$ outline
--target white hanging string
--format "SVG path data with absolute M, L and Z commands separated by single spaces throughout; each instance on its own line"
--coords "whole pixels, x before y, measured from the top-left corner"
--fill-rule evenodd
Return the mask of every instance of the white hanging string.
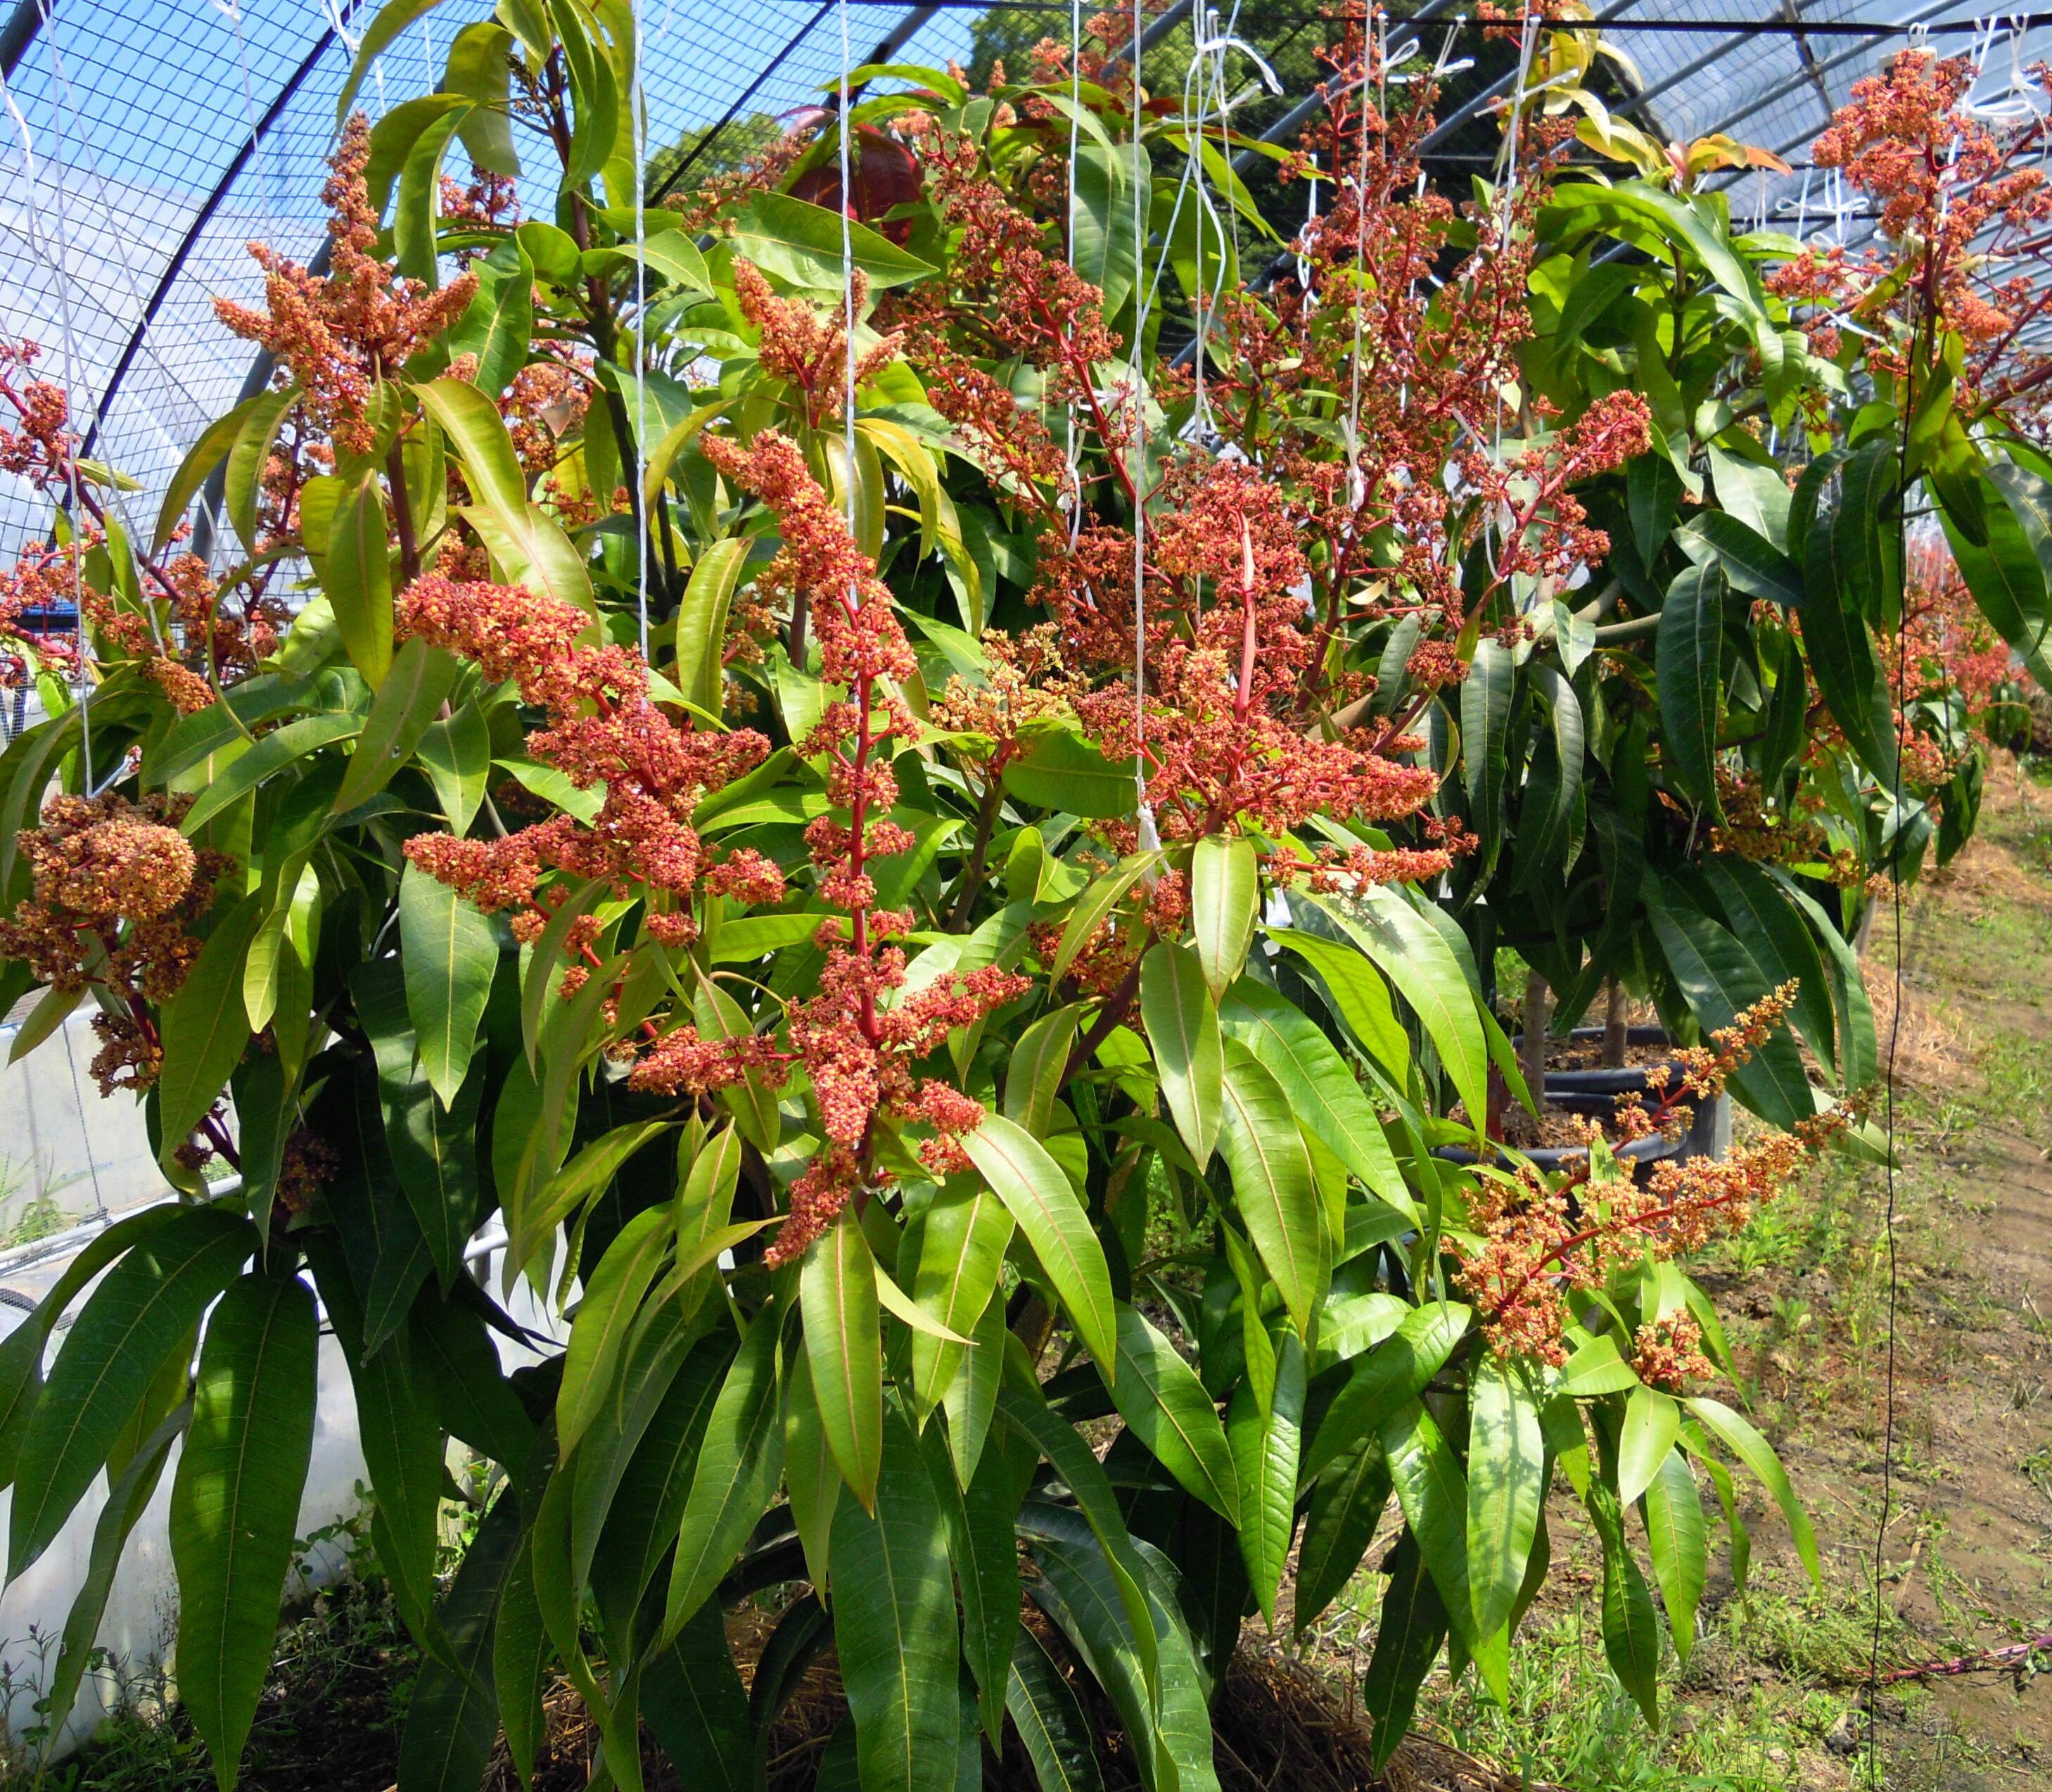
M 632 491 L 641 523 L 636 532 L 636 594 L 639 650 L 645 665 L 650 657 L 648 594 L 651 535 L 655 525 L 655 508 L 664 502 L 660 492 L 648 493 L 645 484 L 648 429 L 646 233 L 647 99 L 644 65 L 645 52 L 641 0 L 632 0 L 633 75 L 630 93 L 634 162 L 635 300 L 633 374 L 636 408 Z
M 1071 124 L 1068 147 L 1066 232 L 1066 260 L 1071 270 L 1075 268 L 1077 209 L 1077 172 L 1079 162 L 1081 107 L 1079 61 L 1082 29 L 1082 0 L 1071 0 L 1069 67 L 1071 71 Z M 1083 512 L 1075 406 L 1073 398 L 1067 407 L 1065 464 L 1067 488 L 1059 497 L 1069 508 L 1069 546 L 1073 550 L 1079 537 Z M 1072 335 L 1072 322 L 1064 321 L 1065 338 Z
M 1155 818 L 1145 795 L 1145 632 L 1144 589 L 1145 513 L 1145 389 L 1144 382 L 1144 343 L 1149 292 L 1136 276 L 1134 328 L 1130 359 L 1132 414 L 1130 425 L 1134 547 L 1134 624 L 1135 658 L 1134 684 L 1135 750 L 1134 770 L 1139 845 L 1149 851 L 1160 845 Z M 1144 259 L 1147 236 L 1145 224 L 1149 182 L 1142 133 L 1142 69 L 1143 0 L 1132 0 L 1131 156 L 1136 275 Z
M 848 0 L 837 0 L 840 50 L 838 120 L 838 153 L 844 313 L 844 426 L 845 462 L 844 470 L 846 516 L 851 538 L 856 535 L 856 312 L 851 217 L 853 202 L 851 143 L 852 67 Z M 851 590 L 851 606 L 858 602 L 858 594 Z

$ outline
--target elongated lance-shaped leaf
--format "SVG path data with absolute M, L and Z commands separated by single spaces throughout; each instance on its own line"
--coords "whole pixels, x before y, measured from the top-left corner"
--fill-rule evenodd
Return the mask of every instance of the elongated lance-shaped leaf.
M 1482 1637 L 1475 1622 L 1466 1539 L 1467 1488 L 1465 1476 L 1437 1425 L 1421 1404 L 1413 1402 L 1384 1423 L 1380 1435 L 1399 1500 L 1442 1599 L 1452 1632 L 1471 1655 Z
M 1020 1606 L 1020 1588 L 1016 1520 L 1037 1463 L 1037 1453 L 1014 1433 L 1005 1432 L 999 1447 L 983 1453 L 977 1473 L 965 1488 L 959 1481 L 942 1426 L 930 1425 L 919 1437 L 922 1455 L 946 1521 L 950 1551 L 960 1591 L 964 1658 L 980 1692 L 979 1706 L 994 1748 L 1001 1747 L 1005 1681 Z
M 714 1591 L 773 1494 L 782 1466 L 782 1439 L 776 1372 L 777 1345 L 782 1309 L 773 1302 L 757 1313 L 717 1398 L 699 1451 L 682 1516 L 661 1637 L 666 1644 Z
M 1381 1123 L 1353 1073 L 1319 1025 L 1277 990 L 1244 978 L 1229 993 L 1221 1009 L 1221 1021 L 1277 1079 L 1299 1120 L 1325 1143 L 1369 1191 L 1414 1221 L 1420 1218 Z
M 409 637 L 400 648 L 374 698 L 331 808 L 339 816 L 358 806 L 385 786 L 409 759 L 454 685 L 460 667 L 453 656 L 417 637 Z
M 494 1679 L 493 1641 L 502 1599 L 524 1539 L 519 1500 L 509 1490 L 502 1493 L 479 1527 L 437 1615 L 454 1661 L 432 1656 L 425 1662 L 409 1703 L 398 1759 L 397 1792 L 473 1792 L 485 1775 L 499 1730 L 499 1704 Z
M 167 1158 L 190 1136 L 218 1100 L 250 1039 L 250 1026 L 241 992 L 249 950 L 263 918 L 264 905 L 259 896 L 247 896 L 226 915 L 208 939 L 186 980 L 163 1012 L 161 1025 L 163 1057 L 157 1087 L 163 1157 Z
M 1134 1307 L 1118 1304 L 1119 1374 L 1112 1390 L 1122 1415 L 1134 1433 L 1191 1494 L 1231 1521 L 1239 1518 L 1243 1497 L 1239 1476 L 1215 1405 L 1194 1371 L 1165 1336 Z
M 1390 1580 L 1378 1614 L 1375 1645 L 1363 1686 L 1363 1705 L 1373 1721 L 1373 1757 L 1377 1768 L 1386 1766 L 1410 1725 L 1418 1692 L 1448 1633 L 1446 1612 L 1432 1576 L 1427 1571 L 1416 1536 L 1408 1529 L 1399 1540 L 1388 1562 Z
M 452 1105 L 466 1076 L 497 967 L 499 952 L 491 925 L 471 903 L 409 861 L 402 872 L 399 899 L 399 920 L 406 1000 L 425 1077 L 444 1108 Z
M 1470 1583 L 1477 1633 L 1491 1637 L 1508 1621 L 1524 1580 L 1538 1525 L 1545 1483 L 1545 1447 L 1537 1395 L 1514 1366 L 1491 1353 L 1482 1356 L 1471 1384 L 1466 1522 Z
M 1310 1158 L 1286 1093 L 1275 1078 L 1238 1039 L 1226 1043 L 1221 1145 L 1232 1181 L 1236 1208 L 1301 1335 L 1309 1332 L 1314 1309 L 1322 1302 L 1330 1275 L 1331 1243 Z
M 41 1555 L 98 1474 L 122 1431 L 172 1351 L 182 1347 L 202 1314 L 249 1257 L 255 1237 L 247 1221 L 215 1208 L 189 1209 L 151 1231 L 107 1272 L 71 1327 L 22 1437 L 10 1512 L 10 1579 L 18 1576 Z
M 1370 1349 L 1356 1365 L 1350 1377 L 1327 1406 L 1305 1453 L 1302 1472 L 1307 1480 L 1318 1476 L 1366 1437 L 1378 1435 L 1384 1421 L 1419 1395 L 1444 1364 L 1466 1333 L 1473 1315 L 1470 1308 L 1457 1303 L 1435 1303 L 1412 1309 L 1387 1337 Z
M 1009 1427 L 1039 1449 L 1067 1487 L 1109 1563 L 1135 1641 L 1140 1672 L 1152 1698 L 1158 1696 L 1160 1662 L 1157 1633 L 1143 1588 L 1144 1569 L 1102 1465 L 1068 1422 L 1017 1389 L 1005 1387 L 1000 1390 L 998 1410 Z
M 1358 909 L 1322 900 L 1320 906 L 1370 958 L 1416 1012 L 1470 1116 L 1485 1113 L 1490 1044 L 1473 984 L 1447 940 L 1405 897 L 1392 891 L 1371 886 Z
M 700 552 L 685 590 L 677 619 L 678 661 L 675 680 L 688 700 L 707 714 L 717 716 L 721 711 L 722 644 L 725 639 L 729 608 L 752 544 L 738 538 L 711 543 Z
M 883 1367 L 877 1285 L 879 1272 L 853 1208 L 847 1208 L 807 1251 L 799 1278 L 805 1354 L 821 1424 L 844 1478 L 865 1512 L 872 1511 L 883 1440 Z
M 1681 1410 L 1673 1396 L 1655 1388 L 1642 1386 L 1633 1390 L 1628 1399 L 1617 1449 L 1617 1489 L 1620 1504 L 1627 1508 L 1636 1503 L 1658 1476 L 1662 1464 L 1670 1453 L 1680 1431 Z
M 1082 1011 L 1081 1004 L 1072 1004 L 1039 1018 L 1020 1034 L 1007 1063 L 1003 1106 L 1005 1116 L 1036 1137 L 1045 1137 L 1050 1130 L 1062 1080 Z
M 1601 1543 L 1603 1566 L 1601 1622 L 1606 1656 L 1617 1679 L 1639 1704 L 1650 1725 L 1658 1729 L 1658 1629 L 1651 1591 L 1630 1550 L 1615 1492 L 1600 1479 L 1592 1481 L 1585 1502 Z
M 96 1521 L 85 1574 L 65 1618 L 58 1660 L 41 1710 L 41 1719 L 52 1735 L 61 1735 L 91 1658 L 126 1543 L 156 1489 L 172 1445 L 182 1435 L 192 1413 L 187 1401 L 161 1421 L 111 1484 L 107 1500 Z
M 169 1531 L 179 1588 L 178 1654 L 179 1695 L 210 1753 L 221 1792 L 230 1792 L 270 1664 L 284 1577 L 290 1563 L 313 1437 L 318 1340 L 312 1292 L 298 1279 L 256 1274 L 237 1280 L 222 1298 L 208 1323 L 194 1386 L 193 1413 L 173 1486 Z
M 1716 814 L 1718 806 L 1714 774 L 1721 686 L 1721 665 L 1726 584 L 1721 569 L 1715 563 L 1686 567 L 1670 583 L 1659 617 L 1656 653 L 1659 699 L 1668 776 L 1681 791 Z
M 1278 1342 L 1274 1394 L 1265 1406 L 1257 1399 L 1251 1382 L 1243 1379 L 1234 1394 L 1227 1428 L 1241 1495 L 1237 1529 L 1247 1575 L 1263 1616 L 1273 1627 L 1278 1594 L 1293 1536 L 1304 1410 L 1306 1366 L 1304 1351 L 1294 1332 L 1285 1327 Z
M 741 1684 L 718 1606 L 710 1602 L 686 1625 L 670 1647 L 658 1653 L 646 1662 L 641 1688 L 641 1715 L 673 1766 L 696 1792 L 754 1792 L 755 1774 L 747 1693 Z
M 1080 1335 L 1109 1382 L 1116 1377 L 1116 1318 L 1107 1263 L 1087 1212 L 1064 1172 L 1038 1141 L 1004 1116 L 987 1113 L 981 1124 L 961 1139 L 962 1148 L 1011 1213 Z
M 390 1165 L 446 1288 L 463 1272 L 463 1253 L 477 1221 L 480 1193 L 475 1135 L 485 1082 L 483 1066 L 460 1087 L 452 1103 L 441 1103 L 421 1073 L 421 1062 L 403 986 L 406 974 L 397 960 L 382 959 L 355 967 L 350 981 L 361 1024 L 371 1039 L 377 1064 L 378 1099 Z
M 1165 939 L 1149 949 L 1142 963 L 1140 999 L 1162 1092 L 1178 1131 L 1200 1169 L 1212 1155 L 1220 1123 L 1224 1057 L 1216 1010 L 1196 956 L 1187 948 Z
M 1364 1556 L 1386 1509 L 1392 1484 L 1379 1437 L 1369 1437 L 1358 1444 L 1313 1484 L 1301 1543 L 1292 1617 L 1299 1635 L 1306 1631 L 1348 1583 Z
M 1696 1616 L 1707 1574 L 1707 1535 L 1701 1497 L 1685 1457 L 1679 1450 L 1670 1450 L 1646 1492 L 1642 1508 L 1657 1583 L 1666 1611 L 1677 1654 L 1685 1667 L 1694 1643 Z
M 1004 1253 L 1016 1226 L 1010 1212 L 997 1194 L 978 1177 L 952 1178 L 934 1196 L 925 1214 L 913 1287 L 914 1298 L 934 1319 L 949 1330 L 967 1335 L 981 1319 L 998 1286 Z M 910 1341 L 914 1396 L 922 1418 L 938 1402 L 970 1351 L 930 1334 L 915 1331 Z
M 1494 867 L 1502 843 L 1506 790 L 1509 777 L 1508 739 L 1516 675 L 1514 662 L 1509 649 L 1493 638 L 1485 638 L 1477 645 L 1469 672 L 1460 688 L 1460 724 L 1465 784 L 1486 867 Z
M 613 1382 L 643 1299 L 667 1261 L 675 1238 L 673 1214 L 664 1207 L 645 1210 L 628 1221 L 598 1263 L 591 1269 L 565 1351 L 556 1406 L 558 1448 L 566 1456 L 617 1395 Z
M 856 1743 L 864 1792 L 956 1792 L 960 1719 L 956 1617 L 944 1515 L 910 1429 L 894 1411 L 886 1417 L 873 1514 L 852 1501 L 842 1502 L 835 1517 L 832 1547 L 836 1585 L 832 1612 L 840 1670 L 856 1729 Z
M 1030 1625 L 1017 1625 L 1007 1684 L 1005 1706 L 1032 1763 L 1042 1792 L 1102 1792 L 1103 1782 L 1096 1755 L 1094 1732 L 1067 1680 L 1044 1643 Z
M 1198 840 L 1192 854 L 1191 922 L 1197 957 L 1204 981 L 1215 999 L 1221 998 L 1243 970 L 1255 920 L 1259 895 L 1259 860 L 1252 841 L 1242 837 L 1207 835 Z
M 1684 1407 L 1733 1453 L 1761 1483 L 1783 1511 L 1803 1564 L 1815 1584 L 1822 1588 L 1821 1570 L 1813 1527 L 1772 1445 L 1748 1421 L 1719 1401 L 1704 1395 L 1684 1398 Z

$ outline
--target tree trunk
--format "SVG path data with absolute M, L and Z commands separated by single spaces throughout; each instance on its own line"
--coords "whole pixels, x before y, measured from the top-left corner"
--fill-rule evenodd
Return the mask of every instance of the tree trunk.
M 1544 978 L 1536 971 L 1528 971 L 1523 1005 L 1521 1067 L 1535 1103 L 1543 1103 L 1546 1048 L 1547 986 Z
M 1622 1068 L 1625 1064 L 1628 1039 L 1626 994 L 1619 979 L 1612 978 L 1608 981 L 1606 1016 L 1602 1047 L 1602 1061 L 1606 1068 Z

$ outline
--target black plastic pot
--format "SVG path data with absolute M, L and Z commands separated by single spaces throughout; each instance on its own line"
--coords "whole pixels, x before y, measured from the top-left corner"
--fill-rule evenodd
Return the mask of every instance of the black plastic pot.
M 1643 1176 L 1655 1163 L 1689 1155 L 1690 1137 L 1674 1140 L 1658 1135 L 1629 1142 L 1615 1149 L 1619 1159 L 1633 1165 L 1635 1174 Z M 1608 1116 L 1615 1107 L 1615 1095 L 1609 1092 L 1580 1092 L 1557 1089 L 1549 1076 L 1547 1100 L 1557 1108 L 1597 1120 Z M 1587 1157 L 1587 1148 L 1579 1146 L 1520 1148 L 1521 1155 L 1545 1172 L 1555 1172 L 1578 1167 Z M 1463 1164 L 1478 1163 L 1478 1154 L 1455 1145 L 1436 1147 L 1432 1154 L 1443 1160 Z M 1500 1167 L 1509 1167 L 1511 1160 L 1506 1156 L 1497 1159 Z
M 1647 1095 L 1649 1108 L 1654 1104 L 1647 1075 L 1647 1066 L 1643 1065 L 1577 1069 L 1549 1069 L 1545 1076 L 1545 1097 L 1551 1104 L 1578 1113 L 1604 1113 L 1618 1096 L 1632 1093 Z M 1730 1130 L 1729 1096 L 1721 1094 L 1712 1101 L 1691 1104 L 1694 1113 L 1690 1127 L 1672 1155 L 1721 1157 L 1728 1147 Z M 1666 1029 L 1655 1025 L 1638 1025 L 1627 1029 L 1628 1047 L 1661 1046 L 1672 1043 Z M 1576 1043 L 1600 1044 L 1605 1029 L 1598 1027 L 1574 1029 L 1570 1038 Z M 1590 1107 L 1580 1104 L 1584 1098 L 1597 1100 L 1604 1105 Z

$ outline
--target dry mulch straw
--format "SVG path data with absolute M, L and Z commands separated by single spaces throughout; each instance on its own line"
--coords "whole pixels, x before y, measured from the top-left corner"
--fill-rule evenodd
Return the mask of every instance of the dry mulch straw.
M 1308 1667 L 1256 1645 L 1238 1654 L 1214 1712 L 1217 1767 L 1223 1792 L 1563 1792 L 1563 1789 L 1523 1779 L 1421 1735 L 1408 1736 L 1380 1777 L 1372 1770 L 1369 1725 L 1347 1692 Z M 809 1671 L 773 1733 L 768 1778 L 769 1792 L 808 1792 L 816 1776 L 820 1759 L 848 1711 L 831 1656 Z M 586 1784 L 598 1737 L 580 1701 L 566 1688 L 548 1700 L 549 1734 L 532 1792 L 578 1792 Z M 1137 1792 L 1141 1782 L 1108 1714 L 1094 1712 L 1106 1792 Z M 1010 1737 L 1001 1762 L 985 1754 L 985 1792 L 1038 1792 L 1038 1782 L 1017 1739 Z M 690 1785 L 651 1747 L 646 1759 L 647 1792 L 690 1792 Z M 501 1744 L 483 1792 L 517 1792 L 518 1783 Z

